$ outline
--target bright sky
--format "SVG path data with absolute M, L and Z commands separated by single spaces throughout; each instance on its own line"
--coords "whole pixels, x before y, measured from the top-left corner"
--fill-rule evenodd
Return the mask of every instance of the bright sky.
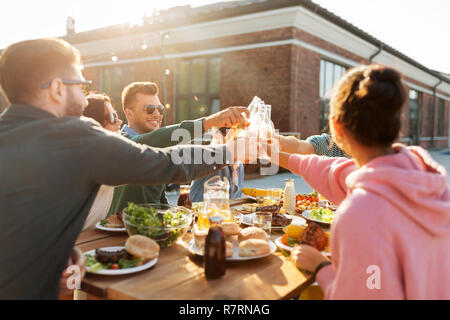
M 427 67 L 442 72 L 450 73 L 450 0 L 312 0 L 316 3 L 332 12 L 385 43 Z
M 317 3 L 375 37 L 430 68 L 445 72 L 450 73 L 450 43 L 449 39 L 450 29 L 450 0 L 445 0 L 312 0 Z M 21 40 L 33 38 L 63 36 L 66 32 L 66 19 L 69 15 L 74 17 L 76 22 L 76 31 L 84 31 L 116 24 L 136 21 L 145 14 L 150 16 L 154 9 L 163 9 L 180 5 L 199 6 L 217 2 L 221 0 L 192 0 L 188 1 L 178 0 L 127 0 L 123 1 L 111 0 L 41 0 L 37 1 L 29 0 L 12 0 L 3 4 L 0 13 L 0 48 Z

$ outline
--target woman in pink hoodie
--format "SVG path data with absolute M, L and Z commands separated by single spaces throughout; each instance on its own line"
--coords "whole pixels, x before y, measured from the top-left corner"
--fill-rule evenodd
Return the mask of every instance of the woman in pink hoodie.
M 327 299 L 450 299 L 450 198 L 446 170 L 433 160 L 423 148 L 415 146 L 408 147 L 393 142 L 398 138 L 401 121 L 401 111 L 407 96 L 400 73 L 391 68 L 375 65 L 357 67 L 349 71 L 336 86 L 332 95 L 330 115 L 330 128 L 337 145 L 354 159 L 320 157 L 315 155 L 304 156 L 279 152 L 280 165 L 303 177 L 314 189 L 333 202 L 339 205 L 330 235 L 332 258 L 332 265 L 318 250 L 306 245 L 301 245 L 292 250 L 291 257 L 298 267 L 313 272 Z M 280 140 L 281 151 L 293 149 Z

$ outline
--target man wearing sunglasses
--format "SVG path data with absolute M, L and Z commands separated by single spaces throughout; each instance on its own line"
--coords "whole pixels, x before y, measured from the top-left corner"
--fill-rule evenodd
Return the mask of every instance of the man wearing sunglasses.
M 124 125 L 122 131 L 130 136 L 134 136 L 144 134 L 158 129 L 161 127 L 164 111 L 164 107 L 160 101 L 158 96 L 159 90 L 158 86 L 154 83 L 150 82 L 133 82 L 123 89 L 122 97 L 123 110 L 129 125 Z M 215 114 L 193 121 L 201 121 L 203 130 L 208 130 L 213 127 L 230 127 L 235 124 L 239 124 L 244 127 L 247 125 L 245 117 L 241 114 L 244 112 L 246 116 L 250 116 L 246 107 L 230 107 Z
M 6 48 L 0 57 L 0 87 L 11 105 L 0 116 L 0 170 L 2 177 L 0 188 L 0 299 L 57 299 L 60 281 L 68 263 L 78 266 L 82 275 L 86 259 L 80 250 L 72 254 L 74 245 L 101 185 L 117 186 L 127 184 L 178 183 L 182 184 L 220 169 L 229 162 L 237 160 L 237 141 L 214 147 L 207 147 L 187 145 L 161 149 L 139 144 L 102 128 L 97 121 L 80 116 L 87 105 L 87 100 L 80 85 L 87 84 L 81 72 L 81 64 L 79 52 L 67 42 L 58 39 L 39 39 L 20 42 Z M 216 163 L 198 165 L 185 163 L 174 164 L 173 154 L 192 157 L 198 152 L 211 159 L 217 159 Z M 244 146 L 249 146 L 248 140 L 242 139 Z
M 122 96 L 123 111 L 127 119 L 128 124 L 123 126 L 122 130 L 122 134 L 126 137 L 136 142 L 157 147 L 168 147 L 178 144 L 178 141 L 172 141 L 172 134 L 175 130 L 184 129 L 192 139 L 197 139 L 201 138 L 204 132 L 214 127 L 230 127 L 236 123 L 244 127 L 247 125 L 246 118 L 242 113 L 250 116 L 246 107 L 231 107 L 206 117 L 195 120 L 186 120 L 178 124 L 168 126 L 160 128 L 163 118 L 164 108 L 158 97 L 159 90 L 157 84 L 150 82 L 133 82 L 123 89 Z M 141 203 L 162 203 L 167 204 L 168 200 L 166 194 L 166 185 L 128 185 L 115 188 L 113 200 L 107 216 L 118 213 L 127 206 L 128 202 Z

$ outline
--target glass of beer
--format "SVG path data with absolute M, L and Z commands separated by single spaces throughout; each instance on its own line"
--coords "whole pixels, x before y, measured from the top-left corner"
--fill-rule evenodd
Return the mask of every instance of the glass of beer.
M 256 227 L 263 229 L 266 233 L 269 239 L 271 235 L 272 215 L 272 213 L 268 212 L 258 212 L 258 211 L 254 213 L 253 220 L 253 226 Z

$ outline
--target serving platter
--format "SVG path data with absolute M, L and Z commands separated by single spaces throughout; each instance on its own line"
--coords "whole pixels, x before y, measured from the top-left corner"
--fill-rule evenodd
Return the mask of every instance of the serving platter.
M 239 248 L 237 243 L 233 243 L 233 249 L 234 251 L 232 256 L 230 257 L 226 257 L 226 261 L 244 261 L 258 259 L 265 257 L 272 254 L 272 253 L 276 251 L 277 247 L 273 241 L 269 240 L 270 250 L 271 248 L 270 252 L 262 255 L 247 257 L 241 257 L 239 254 Z M 196 247 L 195 241 L 193 238 L 188 244 L 188 248 L 191 253 L 201 256 L 204 254 L 202 249 L 197 246 Z
M 139 266 L 130 268 L 120 269 L 103 269 L 95 272 L 91 271 L 87 266 L 85 270 L 89 273 L 103 275 L 122 275 L 134 273 L 142 271 L 150 268 L 156 264 L 158 260 L 158 258 L 157 258 L 150 260 L 143 264 Z M 111 251 L 118 251 L 123 249 L 126 247 L 120 246 L 115 246 L 113 247 L 107 247 L 101 248 L 102 250 Z M 83 253 L 86 255 L 90 255 L 95 257 L 95 249 Z

